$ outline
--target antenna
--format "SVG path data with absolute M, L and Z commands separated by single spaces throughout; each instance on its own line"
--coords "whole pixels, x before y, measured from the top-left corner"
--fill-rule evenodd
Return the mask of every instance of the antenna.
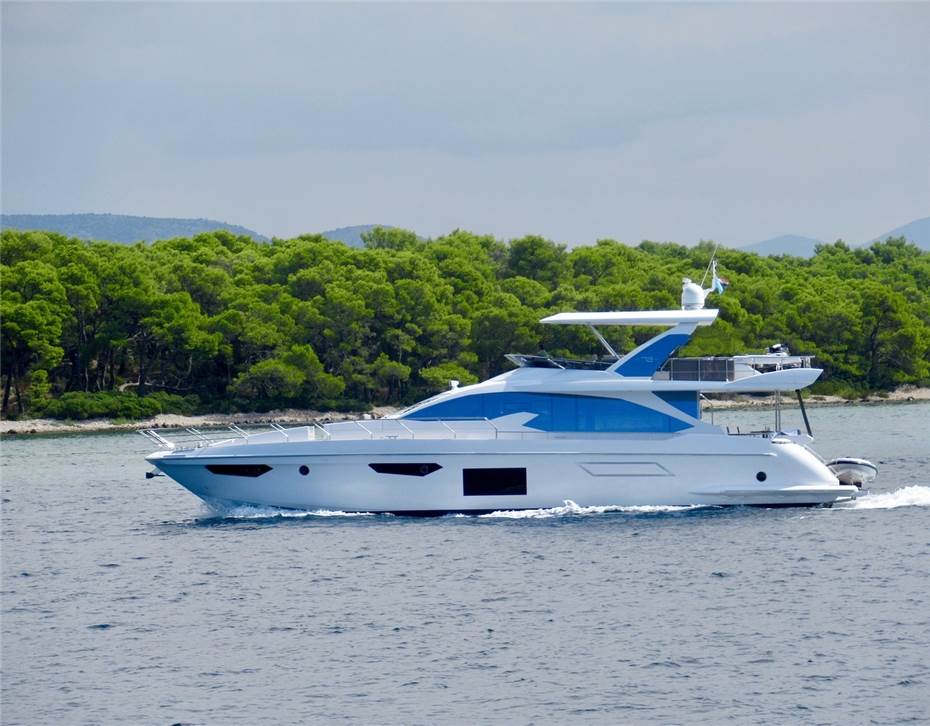
M 702 278 L 700 285 L 701 285 L 702 289 L 707 276 L 715 262 L 715 257 L 720 245 L 721 244 L 717 243 L 714 249 L 709 263 Z

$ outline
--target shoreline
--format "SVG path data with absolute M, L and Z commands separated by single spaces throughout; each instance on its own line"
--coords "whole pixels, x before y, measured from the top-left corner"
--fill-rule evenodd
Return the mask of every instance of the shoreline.
M 240 426 L 256 426 L 273 423 L 295 425 L 307 425 L 385 417 L 400 411 L 400 407 L 380 406 L 369 412 L 322 412 L 313 410 L 293 409 L 273 411 L 262 413 L 212 414 L 190 416 L 164 413 L 147 420 L 129 421 L 106 419 L 92 419 L 81 421 L 46 419 L 0 420 L 0 437 L 34 435 L 118 432 L 130 432 L 153 428 L 225 428 L 232 424 Z M 803 401 L 810 407 L 930 401 L 930 388 L 904 386 L 883 396 L 872 396 L 851 400 L 836 396 L 811 395 Z M 704 410 L 725 410 L 772 409 L 776 400 L 773 395 L 753 397 L 734 393 L 726 398 L 709 398 L 704 401 Z M 782 394 L 782 408 L 798 408 L 797 400 L 789 394 Z
M 226 428 L 231 425 L 244 426 L 257 426 L 270 424 L 309 425 L 382 417 L 401 411 L 400 407 L 383 406 L 373 408 L 371 412 L 324 412 L 308 409 L 296 409 L 278 410 L 261 413 L 211 414 L 191 415 L 161 414 L 149 419 L 131 421 L 116 419 L 91 419 L 80 421 L 49 419 L 0 420 L 0 436 L 58 434 L 115 432 L 129 432 L 147 429 L 182 428 Z
M 882 395 L 870 395 L 850 400 L 839 396 L 811 394 L 803 399 L 806 407 L 834 406 L 891 403 L 905 403 L 930 401 L 930 387 L 921 387 L 906 385 Z M 724 398 L 705 398 L 705 407 L 719 410 L 726 409 L 764 409 L 775 408 L 775 395 L 753 396 L 742 394 L 731 394 Z M 793 393 L 783 392 L 781 396 L 781 408 L 798 408 L 797 399 Z

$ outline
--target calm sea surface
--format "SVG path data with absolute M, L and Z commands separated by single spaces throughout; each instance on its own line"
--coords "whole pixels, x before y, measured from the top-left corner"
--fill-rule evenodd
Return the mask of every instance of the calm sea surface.
M 893 724 L 930 721 L 930 403 L 813 409 L 811 417 L 822 455 L 859 455 L 879 463 L 879 479 L 872 493 L 852 505 L 826 509 L 711 509 L 599 512 L 568 506 L 562 510 L 433 519 L 243 510 L 215 514 L 167 478 L 144 480 L 146 441 L 134 434 L 8 439 L 2 443 L 2 724 L 140 723 L 240 724 L 342 721 L 353 723 L 714 723 Z M 715 414 L 716 421 L 748 427 L 770 417 L 759 411 Z

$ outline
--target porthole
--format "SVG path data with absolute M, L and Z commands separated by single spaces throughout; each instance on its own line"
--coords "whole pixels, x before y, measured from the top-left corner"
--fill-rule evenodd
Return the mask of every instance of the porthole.
M 761 471 L 756 474 L 757 481 L 764 482 L 767 478 L 767 476 L 765 472 Z
M 308 466 L 304 465 L 299 466 L 299 473 L 304 476 L 308 475 L 310 470 Z

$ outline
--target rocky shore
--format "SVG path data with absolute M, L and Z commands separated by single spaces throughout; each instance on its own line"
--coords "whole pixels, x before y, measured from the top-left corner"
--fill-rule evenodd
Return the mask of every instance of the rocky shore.
M 211 414 L 188 416 L 173 414 L 162 414 L 149 419 L 133 421 L 106 419 L 90 419 L 82 421 L 43 419 L 0 420 L 0 435 L 54 434 L 131 431 L 147 429 L 178 428 L 225 428 L 230 425 L 245 426 L 255 426 L 274 423 L 285 425 L 305 425 L 368 418 L 379 418 L 397 412 L 400 408 L 385 406 L 375 408 L 370 412 L 326 412 L 292 409 L 257 413 Z
M 0 420 L 0 435 L 56 434 L 129 431 L 154 428 L 224 428 L 230 425 L 251 426 L 274 423 L 285 425 L 302 425 L 387 416 L 400 410 L 394 406 L 375 407 L 370 413 L 352 412 L 326 412 L 292 409 L 262 413 L 212 414 L 189 416 L 163 414 L 147 420 L 133 421 L 98 419 L 82 421 L 66 421 L 46 419 Z M 883 396 L 876 395 L 854 400 L 833 396 L 813 395 L 805 398 L 805 404 L 810 406 L 894 403 L 930 400 L 930 388 L 904 386 Z M 774 396 L 731 395 L 724 397 L 710 396 L 705 403 L 705 408 L 720 409 L 772 408 L 776 402 Z M 782 394 L 782 407 L 798 406 L 796 400 L 788 394 Z

